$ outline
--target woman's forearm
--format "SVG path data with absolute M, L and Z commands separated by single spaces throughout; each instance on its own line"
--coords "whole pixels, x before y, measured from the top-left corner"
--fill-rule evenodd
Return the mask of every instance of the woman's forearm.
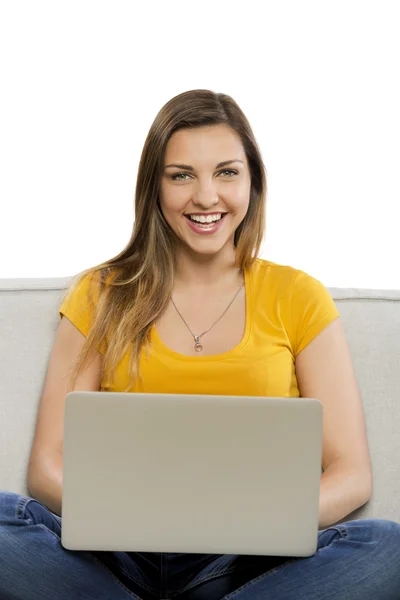
M 352 466 L 340 461 L 330 465 L 321 476 L 320 485 L 319 520 L 319 529 L 323 529 L 339 521 L 364 504 L 370 499 L 372 492 L 372 475 L 368 468 L 363 468 Z
M 42 458 L 36 465 L 30 465 L 28 477 L 28 485 L 31 496 L 44 504 L 55 514 L 61 515 L 62 501 L 62 453 L 60 452 L 51 457 L 47 456 Z

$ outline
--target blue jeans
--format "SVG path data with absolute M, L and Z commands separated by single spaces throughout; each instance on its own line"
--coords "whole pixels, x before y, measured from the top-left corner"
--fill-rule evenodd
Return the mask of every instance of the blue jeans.
M 0 599 L 5 600 L 151 600 L 159 599 L 190 600 L 374 600 L 400 600 L 400 525 L 392 521 L 375 519 L 351 521 L 319 531 L 318 551 L 312 556 L 305 558 L 238 555 L 139 553 L 67 551 L 60 544 L 61 519 L 35 499 L 3 491 L 0 495 Z

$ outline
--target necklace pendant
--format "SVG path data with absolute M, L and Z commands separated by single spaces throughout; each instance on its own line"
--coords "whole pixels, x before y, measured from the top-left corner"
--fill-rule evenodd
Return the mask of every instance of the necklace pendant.
M 194 348 L 196 352 L 201 352 L 203 350 L 203 346 L 201 344 L 199 340 L 200 340 L 199 336 L 194 336 L 195 343 Z

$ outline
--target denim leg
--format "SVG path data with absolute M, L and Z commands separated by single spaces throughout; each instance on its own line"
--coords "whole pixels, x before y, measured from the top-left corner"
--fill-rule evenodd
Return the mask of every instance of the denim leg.
M 5 600 L 79 600 L 141 600 L 139 596 L 129 590 L 99 561 L 90 552 L 73 552 L 63 548 L 60 541 L 61 527 L 61 519 L 52 513 L 41 503 L 31 498 L 12 493 L 0 492 L 0 599 Z
M 400 600 L 400 524 L 388 520 L 371 519 L 349 521 L 326 529 L 320 532 L 317 552 L 311 557 L 290 559 L 278 567 L 259 576 L 223 597 L 223 600 L 296 600 L 303 598 L 310 600 Z

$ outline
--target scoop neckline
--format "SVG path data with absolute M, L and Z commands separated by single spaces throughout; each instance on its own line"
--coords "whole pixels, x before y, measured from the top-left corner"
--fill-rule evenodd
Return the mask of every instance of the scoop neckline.
M 180 353 L 173 350 L 163 342 L 158 332 L 155 323 L 152 328 L 152 338 L 156 350 L 156 346 L 164 353 L 175 359 L 191 362 L 197 361 L 195 362 L 219 361 L 231 357 L 241 350 L 247 343 L 250 335 L 251 327 L 251 313 L 250 309 L 252 289 L 251 288 L 251 275 L 249 269 L 244 269 L 245 307 L 245 329 L 241 341 L 234 347 L 226 352 L 204 356 L 191 356 Z

